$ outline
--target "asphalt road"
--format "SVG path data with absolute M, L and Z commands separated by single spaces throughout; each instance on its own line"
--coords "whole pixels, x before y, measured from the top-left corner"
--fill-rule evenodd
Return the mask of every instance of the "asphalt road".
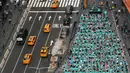
M 24 24 L 23 28 L 27 28 L 30 33 L 29 32 L 29 36 L 37 36 L 37 40 L 34 46 L 28 46 L 27 43 L 28 37 L 24 45 L 22 46 L 18 46 L 20 45 L 15 44 L 12 52 L 10 56 L 9 54 L 9 58 L 6 64 L 1 73 L 36 73 L 36 68 L 48 67 L 49 65 L 50 59 L 50 55 L 46 58 L 41 58 L 40 55 L 40 50 L 42 46 L 49 46 L 50 48 L 51 50 L 52 46 L 50 47 L 50 43 L 51 40 L 54 40 L 58 38 L 59 34 L 61 28 L 60 27 L 62 24 L 64 17 L 65 14 L 63 13 L 40 13 L 36 12 L 38 13 L 29 13 L 29 14 Z M 25 53 L 32 53 L 33 56 L 32 57 L 31 63 L 28 65 L 23 65 L 22 62 L 23 57 Z M 50 23 L 52 26 L 51 32 L 49 33 L 44 33 L 43 31 L 43 27 L 46 23 Z M 46 73 L 47 69 L 48 68 L 44 68 L 39 71 Z M 72 24 L 75 18 L 76 14 L 73 14 L 72 17 Z M 39 17 L 41 17 L 40 21 L 39 18 Z M 49 21 L 49 17 L 51 17 L 50 19 Z M 60 16 L 60 20 L 59 18 Z M 30 22 L 29 20 L 30 18 Z

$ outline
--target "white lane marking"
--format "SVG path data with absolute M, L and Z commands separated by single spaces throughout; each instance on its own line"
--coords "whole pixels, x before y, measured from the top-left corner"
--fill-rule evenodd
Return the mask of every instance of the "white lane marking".
M 63 0 L 62 8 L 63 6 L 64 8 L 65 1 L 67 0 Z
M 51 2 L 49 2 L 47 7 L 50 7 Z
M 20 53 L 18 58 L 12 71 L 12 73 L 14 73 L 15 70 L 20 58 L 22 53 L 23 53 L 23 52 L 26 42 L 25 42 Z M 38 14 L 38 12 L 37 12 L 33 22 L 32 24 L 29 32 L 28 35 L 30 34 L 35 21 Z M 29 36 L 28 36 L 26 40 L 27 41 Z
M 46 14 L 43 21 L 40 29 L 38 33 L 38 34 L 35 45 L 34 46 L 31 52 L 32 55 L 34 51 L 34 50 L 36 47 L 37 41 L 38 43 L 39 36 L 42 31 L 45 20 L 47 16 L 47 12 Z M 26 71 L 28 67 L 28 66 L 27 64 L 24 70 L 24 73 L 26 73 Z
M 79 7 L 80 1 L 81 0 L 78 0 L 77 6 L 75 7 Z
M 47 13 L 45 12 L 50 13 L 65 13 L 65 11 L 29 11 L 29 13 L 38 13 L 36 12 L 43 13 Z M 72 13 L 75 13 L 79 11 L 77 11 L 72 11 Z
M 13 44 L 12 49 L 10 47 L 11 50 L 8 57 L 7 56 L 7 61 L 6 59 L 5 64 L 2 69 L 1 72 L 2 73 L 5 68 L 6 65 L 10 57 L 10 55 L 11 55 L 13 50 L 16 43 L 16 39 L 14 42 L 14 46 Z M 27 19 L 27 17 L 25 17 L 25 21 L 23 23 L 23 27 L 25 23 L 25 22 Z M 29 12 L 27 15 L 28 17 Z M 21 20 L 20 19 L 20 21 L 21 21 Z
M 70 0 L 68 4 L 69 6 L 72 1 L 73 0 L 71 0 Z
M 72 5 L 73 7 L 74 1 L 75 0 L 72 0 L 71 6 Z
M 35 7 L 38 7 L 39 4 L 39 0 L 38 1 Z
M 34 2 L 31 0 L 29 0 L 29 2 L 27 6 L 28 8 L 30 6 L 31 2 Z
M 71 0 L 67 0 L 65 6 L 66 7 L 68 3 L 68 1 L 69 1 Z
M 42 2 L 40 2 L 39 7 L 41 7 Z
M 9 49 L 7 49 L 4 55 L 4 58 L 8 58 L 7 57 L 9 53 Z
M 61 7 L 63 1 L 62 0 L 58 1 L 60 2 L 59 7 Z
M 13 45 L 13 41 L 11 40 L 9 45 L 8 48 L 9 49 L 11 49 Z
M 43 2 L 41 7 L 43 7 L 45 3 L 46 2 Z
M 47 0 L 45 6 L 43 7 L 46 7 L 48 2 L 48 0 Z
M 33 6 L 34 8 L 37 2 L 37 0 L 35 0 L 34 4 L 33 2 Z
M 76 0 L 73 6 L 74 7 L 76 7 L 77 1 L 78 0 Z
M 51 31 L 48 35 L 47 39 L 45 43 L 45 47 L 47 44 L 51 33 Z M 39 68 L 41 61 L 42 58 L 41 57 L 38 63 L 37 68 L 38 69 Z M 52 23 L 52 26 L 54 24 L 57 14 L 57 12 Z M 37 73 L 37 70 L 34 72 Z M 52 28 L 51 29 L 52 31 Z

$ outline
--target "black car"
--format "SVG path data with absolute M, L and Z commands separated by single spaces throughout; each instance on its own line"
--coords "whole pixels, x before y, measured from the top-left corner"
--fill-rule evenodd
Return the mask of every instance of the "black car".
M 65 16 L 65 17 L 63 21 L 63 25 L 66 26 L 70 26 L 71 21 L 71 17 L 69 16 Z
M 68 5 L 65 10 L 65 14 L 69 15 L 72 14 L 73 8 L 73 6 L 69 5 Z
M 23 45 L 25 41 L 28 34 L 28 33 L 27 29 L 20 29 L 19 33 L 18 33 L 17 37 L 16 41 L 17 39 L 17 44 L 19 45 Z

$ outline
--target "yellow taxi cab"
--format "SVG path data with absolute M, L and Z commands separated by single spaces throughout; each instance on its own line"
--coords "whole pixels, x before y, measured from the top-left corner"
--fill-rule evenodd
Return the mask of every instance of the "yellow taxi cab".
M 32 54 L 26 54 L 24 55 L 23 64 L 30 64 L 32 58 Z
M 51 8 L 58 8 L 59 2 L 58 0 L 53 0 L 51 6 Z
M 50 32 L 51 25 L 47 23 L 46 25 L 45 23 L 44 30 L 42 31 L 46 32 Z
M 36 36 L 30 36 L 28 40 L 28 45 L 34 45 L 36 41 Z
M 43 57 L 47 57 L 48 55 L 48 49 L 50 48 L 46 47 L 42 47 L 40 52 L 40 56 Z

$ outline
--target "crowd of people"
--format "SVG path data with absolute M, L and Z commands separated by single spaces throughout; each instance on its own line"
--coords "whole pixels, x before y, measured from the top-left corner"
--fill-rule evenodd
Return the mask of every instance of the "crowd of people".
M 109 21 L 107 14 L 107 11 L 105 11 L 105 15 L 102 11 L 102 14 L 94 14 L 86 13 L 81 15 L 80 18 L 80 23 L 79 23 L 76 35 L 71 49 L 72 51 L 71 55 L 70 56 L 65 63 L 63 67 L 63 69 L 64 73 L 128 73 L 127 62 L 125 58 L 125 55 L 123 49 L 125 48 L 121 47 L 119 38 L 115 35 L 114 31 L 112 31 L 111 24 Z

